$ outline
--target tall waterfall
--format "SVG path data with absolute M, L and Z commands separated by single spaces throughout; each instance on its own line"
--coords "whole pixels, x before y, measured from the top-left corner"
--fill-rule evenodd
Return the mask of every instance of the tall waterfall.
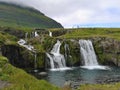
M 51 53 L 46 53 L 47 57 L 49 58 L 50 62 L 51 69 L 56 69 L 61 70 L 59 69 L 64 70 L 66 68 L 67 70 L 66 65 L 66 64 L 65 60 L 64 55 L 60 54 L 60 49 L 61 43 L 58 39 L 56 44 L 55 44 L 50 52 Z
M 85 67 L 86 66 L 89 66 L 98 65 L 98 64 L 95 52 L 91 41 L 89 40 L 79 40 L 80 48 L 81 55 L 84 62 Z
M 81 56 L 84 63 L 84 64 L 83 68 L 94 69 L 104 69 L 107 67 L 101 66 L 99 65 L 97 61 L 97 57 L 94 50 L 92 43 L 90 40 L 79 40 L 80 48 Z

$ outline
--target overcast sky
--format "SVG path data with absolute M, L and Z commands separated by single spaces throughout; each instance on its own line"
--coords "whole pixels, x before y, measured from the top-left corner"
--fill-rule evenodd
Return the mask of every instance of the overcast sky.
M 5 1 L 19 4 L 24 5 L 31 6 L 37 9 L 43 13 L 47 16 L 48 16 L 59 22 L 65 27 L 85 26 L 99 26 L 116 27 L 120 27 L 120 0 L 0 0 L 1 1 Z

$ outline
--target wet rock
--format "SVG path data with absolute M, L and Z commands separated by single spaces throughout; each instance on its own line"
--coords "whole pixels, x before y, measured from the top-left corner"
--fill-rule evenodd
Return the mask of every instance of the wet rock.
M 48 75 L 47 72 L 41 72 L 39 73 L 38 74 L 38 75 L 43 76 L 47 76 Z

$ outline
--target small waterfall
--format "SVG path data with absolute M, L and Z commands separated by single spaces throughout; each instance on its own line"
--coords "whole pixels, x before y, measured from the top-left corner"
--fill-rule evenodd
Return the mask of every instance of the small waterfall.
M 25 39 L 27 42 L 28 38 L 28 32 L 26 32 L 25 35 Z
M 34 47 L 31 45 L 27 45 L 27 43 L 24 39 L 20 39 L 18 42 L 19 45 L 22 46 L 31 51 L 34 51 Z
M 20 39 L 18 42 L 19 45 L 24 47 L 30 51 L 34 54 L 34 72 L 35 72 L 39 71 L 37 69 L 37 53 L 33 46 L 31 45 L 27 45 L 27 43 L 24 39 Z
M 67 61 L 68 63 L 69 61 L 69 66 L 72 67 L 73 65 L 72 59 L 73 61 L 70 51 L 69 44 L 66 44 L 65 42 L 64 48 L 65 52 L 64 55 L 65 53 L 65 58 Z
M 51 69 L 59 69 L 57 70 L 63 69 L 64 71 L 65 67 L 67 70 L 66 65 L 66 64 L 65 60 L 64 55 L 60 54 L 60 48 L 61 44 L 59 40 L 57 40 L 57 42 L 53 47 L 50 53 L 46 53 L 47 57 L 50 59 L 50 63 Z
M 52 37 L 52 33 L 53 32 L 49 31 L 49 36 Z
M 69 45 L 67 44 L 64 45 L 65 53 L 65 58 L 70 57 L 70 52 Z
M 51 69 L 54 69 L 55 68 L 53 59 L 49 53 L 46 53 L 47 56 L 50 60 Z
M 34 67 L 36 70 L 37 66 L 37 54 L 38 53 L 34 52 L 34 58 L 35 56 L 34 63 Z
M 68 45 L 66 44 L 64 46 L 65 52 L 65 56 L 66 60 L 68 56 L 67 52 L 67 49 Z
M 84 60 L 84 64 L 83 68 L 92 69 L 106 69 L 106 67 L 104 66 L 100 66 L 97 61 L 97 57 L 94 50 L 92 43 L 90 40 L 79 40 L 80 48 L 81 55 L 83 62 Z
M 34 72 L 35 72 L 39 71 L 37 69 L 37 54 L 35 50 L 33 51 L 34 53 Z
M 37 32 L 38 31 L 35 31 L 34 36 L 37 37 L 39 36 Z

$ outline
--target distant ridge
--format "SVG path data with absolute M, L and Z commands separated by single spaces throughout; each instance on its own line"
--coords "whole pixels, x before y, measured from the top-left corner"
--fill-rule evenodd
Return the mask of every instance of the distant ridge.
M 5 26 L 9 27 L 13 27 L 28 28 L 62 28 L 62 25 L 54 20 L 44 15 L 44 14 L 37 10 L 33 8 L 24 6 L 17 5 L 3 2 L 0 1 L 0 26 L 7 27 Z

